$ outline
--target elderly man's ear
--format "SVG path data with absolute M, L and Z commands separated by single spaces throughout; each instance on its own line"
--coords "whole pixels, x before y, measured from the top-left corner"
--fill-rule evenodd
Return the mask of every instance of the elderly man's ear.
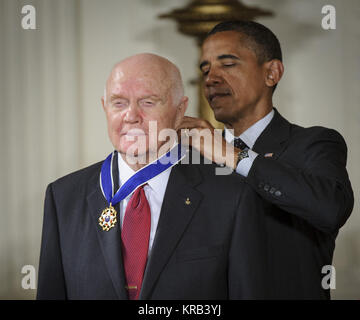
M 181 102 L 176 108 L 178 109 L 176 115 L 175 123 L 175 127 L 177 127 L 182 122 L 183 118 L 188 106 L 188 97 L 184 96 L 181 101 Z
M 105 96 L 101 97 L 101 103 L 104 110 L 105 110 L 105 102 L 104 97 Z

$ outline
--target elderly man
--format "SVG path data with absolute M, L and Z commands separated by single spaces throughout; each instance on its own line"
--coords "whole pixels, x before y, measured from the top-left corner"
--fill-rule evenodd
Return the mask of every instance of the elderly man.
M 264 213 L 257 195 L 243 181 L 239 175 L 215 176 L 215 164 L 186 164 L 187 156 L 180 144 L 169 143 L 165 138 L 152 141 L 151 123 L 156 124 L 156 134 L 161 135 L 161 131 L 176 128 L 181 122 L 187 106 L 187 99 L 184 95 L 179 70 L 169 61 L 153 54 L 139 54 L 123 60 L 114 67 L 107 82 L 105 93 L 102 102 L 107 119 L 109 137 L 115 149 L 104 161 L 61 178 L 49 185 L 46 194 L 37 299 L 233 299 L 266 297 L 266 267 Z

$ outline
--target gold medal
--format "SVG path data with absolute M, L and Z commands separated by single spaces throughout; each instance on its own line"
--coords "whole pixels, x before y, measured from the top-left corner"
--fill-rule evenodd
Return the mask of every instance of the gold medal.
M 99 225 L 102 227 L 103 231 L 109 231 L 113 226 L 114 228 L 115 224 L 117 222 L 116 215 L 118 214 L 110 202 L 110 206 L 109 207 L 104 209 L 101 214 L 99 218 Z

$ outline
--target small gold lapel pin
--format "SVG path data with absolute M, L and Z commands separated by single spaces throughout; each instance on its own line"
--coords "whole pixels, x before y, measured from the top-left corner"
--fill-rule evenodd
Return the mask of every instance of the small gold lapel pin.
M 188 197 L 185 202 L 186 205 L 190 205 L 191 203 L 190 199 Z

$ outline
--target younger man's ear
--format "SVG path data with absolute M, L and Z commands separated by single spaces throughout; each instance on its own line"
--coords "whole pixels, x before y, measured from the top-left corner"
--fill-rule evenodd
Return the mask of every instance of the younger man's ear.
M 280 80 L 284 72 L 284 67 L 281 61 L 277 59 L 273 59 L 265 64 L 265 71 L 266 69 L 265 76 L 265 82 L 268 87 L 272 87 L 276 85 Z

